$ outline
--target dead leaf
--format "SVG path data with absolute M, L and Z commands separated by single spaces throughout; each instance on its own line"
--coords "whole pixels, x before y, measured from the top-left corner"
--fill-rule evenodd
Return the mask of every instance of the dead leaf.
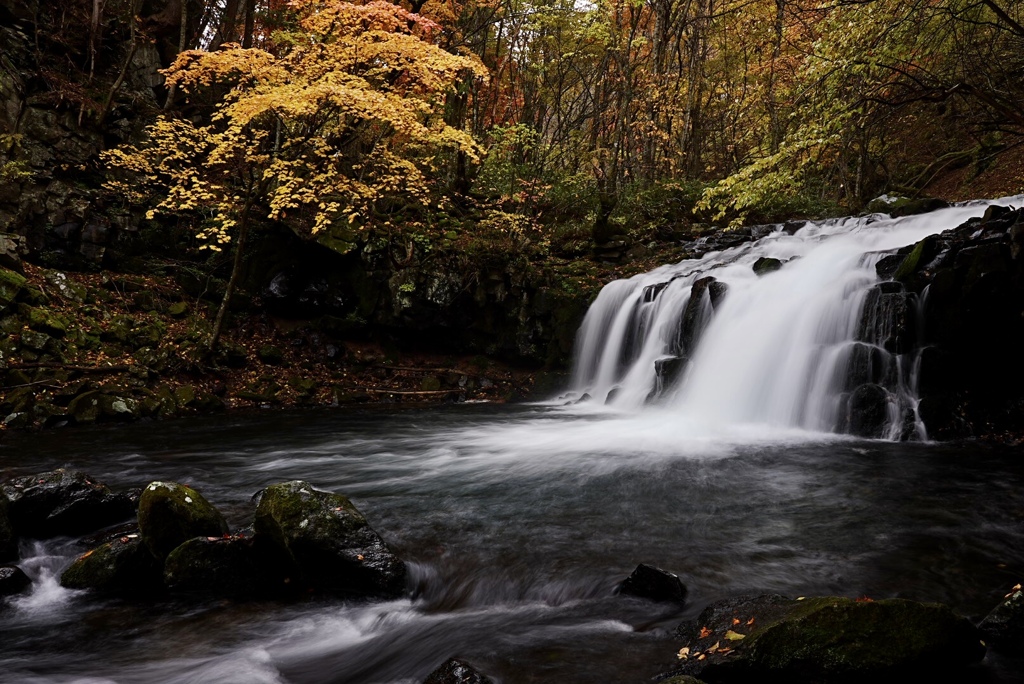
M 700 631 L 699 636 L 700 639 L 706 638 L 710 636 L 712 632 L 705 626 L 703 626 Z
M 718 649 L 720 644 L 720 640 L 708 648 L 706 652 L 709 653 L 715 653 Z
M 744 639 L 746 635 L 738 633 L 732 630 L 728 630 L 725 635 L 725 638 L 731 641 L 736 641 Z
M 690 648 L 688 647 L 682 647 L 677 654 L 677 657 L 682 660 L 689 658 Z
M 752 617 L 745 623 L 748 626 L 754 625 L 755 619 L 756 618 Z
M 732 621 L 732 625 L 737 625 L 741 623 L 741 620 L 737 618 L 734 618 Z
M 701 654 L 697 659 L 700 661 L 702 661 L 706 659 L 706 654 Z

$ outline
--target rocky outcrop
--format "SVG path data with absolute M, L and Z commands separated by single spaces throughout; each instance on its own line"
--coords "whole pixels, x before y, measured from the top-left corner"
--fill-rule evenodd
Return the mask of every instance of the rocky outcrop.
M 5 493 L 0 488 L 0 562 L 12 560 L 17 557 L 17 542 L 13 527 L 10 520 L 9 513 L 9 502 Z
M 300 480 L 268 487 L 258 494 L 254 523 L 255 538 L 293 558 L 305 582 L 316 588 L 357 595 L 398 596 L 405 591 L 406 567 L 381 537 L 370 527 L 365 518 L 345 496 L 315 489 L 309 484 Z
M 942 605 L 890 599 L 876 601 L 831 597 L 792 600 L 779 596 L 763 596 L 713 603 L 696 620 L 680 629 L 683 641 L 677 655 L 679 667 L 670 674 L 697 676 L 708 682 L 788 681 L 820 683 L 862 681 L 872 678 L 895 680 L 906 677 L 949 676 L 982 659 L 985 652 L 977 628 Z
M 1024 358 L 1019 351 L 1024 341 L 1024 211 L 993 205 L 983 215 L 947 232 L 929 237 L 877 262 L 880 276 L 893 279 L 882 284 L 874 300 L 870 300 L 865 316 L 875 316 L 874 329 L 884 331 L 879 342 L 889 352 L 907 354 L 905 370 L 919 363 L 920 414 L 931 438 L 945 439 L 1020 430 L 1024 423 Z
M 178 546 L 195 537 L 219 537 L 228 533 L 228 527 L 222 515 L 197 491 L 185 485 L 171 482 L 152 482 L 144 489 L 139 501 L 138 512 L 139 526 L 142 540 L 153 555 L 162 561 Z
M 10 501 L 9 512 L 14 531 L 20 536 L 40 538 L 87 533 L 127 519 L 133 514 L 134 506 L 127 495 L 113 492 L 105 485 L 80 472 L 59 469 L 50 472 L 15 478 L 4 483 L 0 488 Z

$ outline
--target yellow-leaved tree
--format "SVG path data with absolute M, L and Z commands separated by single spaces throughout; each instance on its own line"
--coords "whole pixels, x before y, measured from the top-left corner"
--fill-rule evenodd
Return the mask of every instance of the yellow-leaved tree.
M 455 85 L 470 77 L 487 78 L 479 59 L 448 53 L 431 41 L 438 28 L 435 23 L 383 0 L 360 4 L 336 0 L 293 0 L 298 30 L 275 37 L 280 54 L 229 44 L 214 52 L 184 51 L 166 72 L 167 83 L 199 105 L 212 100 L 212 111 L 200 122 L 169 114 L 148 127 L 144 142 L 108 151 L 105 159 L 115 172 L 107 187 L 131 201 L 152 207 L 149 214 L 171 213 L 190 217 L 206 247 L 215 251 L 234 241 L 233 269 L 209 339 L 209 351 L 217 346 L 229 300 L 238 281 L 246 238 L 254 218 L 287 221 L 289 226 L 315 234 L 339 223 L 362 230 L 387 221 L 379 209 L 387 201 L 421 204 L 437 200 L 437 175 L 442 162 L 460 152 L 475 160 L 479 149 L 469 134 L 445 124 L 444 106 Z

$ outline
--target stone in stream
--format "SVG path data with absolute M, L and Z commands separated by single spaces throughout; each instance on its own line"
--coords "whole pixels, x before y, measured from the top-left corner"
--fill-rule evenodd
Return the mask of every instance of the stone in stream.
M 978 626 L 982 633 L 987 644 L 997 651 L 1010 655 L 1019 656 L 1024 655 L 1024 592 L 1018 584 L 1004 597 L 1003 601 L 992 610 Z
M 152 482 L 143 490 L 138 507 L 139 528 L 143 541 L 156 558 L 163 560 L 178 546 L 195 537 L 222 536 L 228 532 L 227 524 L 221 514 L 197 491 L 185 485 L 171 482 Z
M 687 589 L 678 576 L 672 573 L 647 564 L 639 564 L 629 577 L 620 584 L 617 589 L 618 593 L 625 594 L 658 601 L 685 603 L 687 593 Z
M 123 595 L 149 594 L 162 589 L 161 564 L 152 554 L 138 534 L 129 534 L 111 540 L 79 556 L 60 576 L 60 585 L 72 589 L 89 589 L 101 592 Z
M 810 682 L 895 681 L 927 680 L 931 676 L 950 676 L 981 660 L 985 652 L 978 629 L 944 605 L 920 603 L 901 599 L 860 600 L 838 597 L 822 597 L 794 600 L 775 595 L 721 601 L 707 607 L 696 620 L 680 627 L 679 633 L 683 638 L 675 669 L 665 676 L 692 675 L 710 683 L 767 681 Z
M 245 597 L 281 595 L 299 589 L 297 568 L 288 553 L 272 548 L 249 536 L 234 535 L 227 537 L 199 537 L 191 539 L 175 548 L 167 557 L 164 567 L 164 581 L 172 590 L 210 593 L 221 596 Z
M 21 593 L 31 586 L 31 581 L 27 575 L 19 568 L 15 566 L 0 566 L 0 597 L 10 596 Z
M 0 487 L 9 500 L 9 516 L 15 533 L 21 536 L 40 538 L 87 533 L 127 519 L 133 514 L 133 506 L 128 496 L 112 492 L 107 486 L 92 479 L 84 473 L 62 469 L 11 479 Z
M 314 587 L 349 594 L 388 597 L 401 595 L 405 590 L 406 567 L 384 541 L 368 524 L 365 518 L 345 496 L 315 489 L 307 482 L 293 481 L 270 486 L 258 493 L 254 525 L 256 539 L 291 554 L 303 574 L 304 580 Z
M 17 543 L 11 522 L 9 516 L 9 502 L 4 492 L 0 489 L 0 562 L 11 560 L 17 557 Z
M 867 438 L 880 438 L 884 436 L 888 418 L 889 394 L 884 388 L 876 384 L 864 384 L 857 388 L 851 395 L 849 405 L 849 421 L 848 430 L 850 434 Z
M 464 660 L 457 658 L 451 658 L 429 674 L 423 684 L 493 684 L 493 680 L 481 673 Z

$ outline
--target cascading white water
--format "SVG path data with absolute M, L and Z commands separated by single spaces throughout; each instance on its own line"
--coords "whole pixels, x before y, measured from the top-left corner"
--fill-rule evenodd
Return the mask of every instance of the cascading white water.
M 719 425 L 757 424 L 820 431 L 840 431 L 849 396 L 848 370 L 856 358 L 865 359 L 870 374 L 889 377 L 886 438 L 927 437 L 916 413 L 916 356 L 912 353 L 891 353 L 882 347 L 889 332 L 881 320 L 876 329 L 862 330 L 866 298 L 879 281 L 874 265 L 886 253 L 956 226 L 974 216 L 980 216 L 989 204 L 1006 204 L 1015 198 L 993 202 L 977 202 L 896 220 L 884 215 L 811 222 L 791 236 L 780 226 L 760 240 L 608 284 L 593 303 L 577 336 L 576 355 L 569 399 L 585 398 L 627 411 L 655 402 L 690 420 Z M 757 276 L 752 266 L 761 257 L 780 259 L 782 268 Z

